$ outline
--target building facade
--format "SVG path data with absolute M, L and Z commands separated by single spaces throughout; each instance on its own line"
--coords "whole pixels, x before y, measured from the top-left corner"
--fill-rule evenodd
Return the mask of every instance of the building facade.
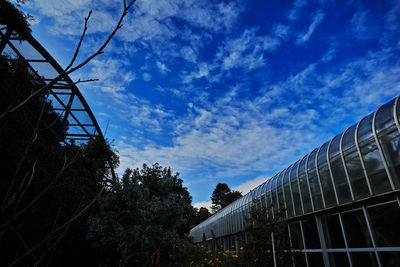
M 292 242 L 292 250 L 297 251 L 293 266 L 353 266 L 372 267 L 400 266 L 400 125 L 399 121 L 400 111 L 399 96 L 379 108 L 354 125 L 269 179 L 191 230 L 190 235 L 194 243 L 202 242 L 205 238 L 209 244 L 221 244 L 225 249 L 238 248 L 247 237 L 245 229 L 245 217 L 249 216 L 251 208 L 266 208 L 268 216 L 274 217 L 277 211 L 284 208 L 290 236 L 301 236 L 299 242 Z

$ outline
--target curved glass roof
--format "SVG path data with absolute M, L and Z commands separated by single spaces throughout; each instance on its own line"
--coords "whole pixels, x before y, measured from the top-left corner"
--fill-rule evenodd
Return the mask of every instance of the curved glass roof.
M 32 73 L 36 73 L 39 78 L 46 84 L 52 84 L 46 93 L 51 101 L 55 112 L 59 113 L 61 117 L 68 126 L 65 142 L 70 143 L 71 141 L 80 142 L 84 142 L 94 138 L 101 138 L 104 142 L 104 138 L 96 120 L 87 103 L 77 87 L 68 75 L 63 73 L 63 69 L 45 49 L 40 44 L 31 34 L 27 33 L 20 34 L 15 31 L 8 30 L 7 25 L 0 25 L 0 51 L 2 55 L 7 55 L 10 60 L 24 60 Z M 57 83 L 52 80 L 59 76 Z

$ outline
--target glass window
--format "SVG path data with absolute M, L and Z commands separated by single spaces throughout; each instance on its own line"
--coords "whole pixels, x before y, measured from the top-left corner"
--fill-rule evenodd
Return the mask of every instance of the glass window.
M 375 238 L 376 245 L 382 247 L 390 247 L 395 246 L 400 247 L 400 229 L 399 225 L 400 219 L 400 209 L 397 202 L 389 204 L 368 208 L 369 215 L 373 230 Z
M 306 156 L 301 160 L 300 165 L 298 171 L 299 175 L 299 179 L 301 194 L 303 202 L 304 210 L 305 213 L 313 211 L 312 210 L 310 194 L 307 181 L 305 169 L 306 162 L 307 156 Z
M 357 248 L 370 247 L 372 246 L 371 241 L 366 223 L 362 210 L 357 210 L 355 211 L 347 212 L 342 214 L 343 222 L 347 238 L 349 248 Z
M 281 211 L 285 209 L 284 197 L 283 194 L 282 179 L 284 175 L 285 171 L 282 171 L 279 175 L 277 179 L 277 193 L 279 204 L 279 208 Z
M 333 253 L 328 253 L 329 257 L 330 258 L 334 260 L 334 265 L 332 266 L 341 267 L 346 267 L 350 266 L 348 259 L 348 257 L 347 253 L 343 252 L 337 252 Z
M 272 179 L 270 179 L 267 181 L 266 198 L 267 208 L 267 212 L 268 216 L 272 216 L 272 208 L 271 193 L 271 189 Z
M 309 218 L 302 220 L 304 237 L 307 249 L 317 249 L 321 248 L 319 240 L 318 230 L 316 224 L 314 216 Z
M 340 223 L 339 217 L 336 213 L 335 215 L 330 215 L 325 217 L 325 222 L 326 230 L 325 232 L 327 233 L 326 238 L 327 248 L 345 248 L 345 244 Z
M 309 266 L 324 266 L 323 257 L 322 258 L 322 253 L 318 252 L 314 252 L 310 253 L 307 253 L 308 258 L 309 262 Z
M 335 184 L 336 190 L 340 203 L 344 203 L 348 202 L 352 200 L 349 185 L 347 181 L 346 174 L 344 168 L 342 159 L 340 155 L 340 138 L 341 134 L 334 137 L 334 138 L 329 149 L 329 159 L 333 177 Z
M 295 266 L 298 267 L 306 267 L 305 254 L 301 252 L 297 252 L 299 253 L 294 253 L 293 257 L 294 257 L 295 262 Z
M 360 149 L 368 176 L 370 180 L 372 190 L 374 194 L 378 194 L 386 192 L 391 190 L 390 184 L 380 155 L 374 139 L 372 135 L 372 114 L 362 120 L 360 124 L 359 129 L 358 136 Z
M 286 172 L 284 176 L 283 182 L 284 192 L 285 196 L 286 206 L 288 217 L 290 217 L 294 216 L 293 205 L 292 201 L 292 197 L 290 189 L 290 182 L 289 180 L 290 174 L 292 167 L 289 167 Z
M 380 252 L 380 256 L 383 266 L 398 266 L 400 262 L 400 252 L 398 251 L 394 252 Z
M 276 185 L 277 179 L 279 176 L 280 175 L 275 175 L 272 181 L 271 192 L 272 204 L 274 213 L 276 213 L 278 210 L 278 202 L 276 192 Z
M 290 179 L 292 191 L 292 195 L 295 208 L 295 214 L 298 215 L 302 214 L 302 209 L 300 195 L 298 182 L 297 177 L 297 170 L 299 162 L 298 160 L 293 166 L 293 167 L 290 174 Z
M 346 131 L 343 140 L 343 149 L 345 162 L 349 177 L 352 187 L 355 199 L 359 199 L 367 197 L 370 195 L 367 182 L 361 163 L 357 149 L 355 143 L 355 134 L 356 126 L 352 126 L 349 130 Z
M 290 229 L 291 239 L 293 248 L 296 249 L 302 249 L 304 248 L 303 243 L 301 232 L 300 223 L 298 222 L 294 222 L 289 225 Z
M 391 101 L 383 105 L 378 111 L 376 115 L 375 124 L 375 128 L 377 133 L 379 133 L 395 125 L 393 114 L 393 111 L 394 103 L 396 99 L 392 99 Z
M 395 99 L 384 105 L 378 110 L 375 121 L 376 129 L 378 137 L 383 153 L 388 164 L 391 175 L 396 188 L 400 188 L 400 158 L 399 145 L 400 141 L 399 133 L 395 124 L 393 116 L 393 111 Z
M 390 132 L 385 133 L 381 132 L 378 136 L 379 141 L 381 145 L 383 153 L 388 164 L 395 187 L 398 188 L 400 187 L 400 136 L 397 128 L 393 126 L 390 130 Z
M 378 267 L 378 266 L 375 254 L 374 252 L 352 252 L 350 254 L 353 266 L 356 267 Z
M 313 202 L 315 211 L 323 208 L 322 197 L 316 169 L 315 165 L 315 161 L 318 149 L 314 149 L 316 150 L 313 150 L 308 159 L 308 166 L 307 168 L 308 172 L 308 176 L 311 192 Z
M 327 207 L 332 207 L 330 206 L 336 205 L 336 199 L 333 186 L 332 181 L 327 162 L 327 154 L 326 156 L 327 151 L 328 143 L 325 143 L 321 148 L 319 152 L 317 160 L 318 160 L 318 172 L 320 177 L 321 185 L 323 193 L 325 199 L 325 203 Z

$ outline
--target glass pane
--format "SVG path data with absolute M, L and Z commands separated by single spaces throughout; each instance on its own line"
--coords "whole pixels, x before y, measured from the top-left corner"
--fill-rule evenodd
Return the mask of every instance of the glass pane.
M 372 246 L 368 230 L 362 210 L 355 210 L 357 211 L 347 212 L 342 214 L 343 222 L 347 238 L 349 248 L 355 248 L 370 247 Z
M 277 183 L 278 185 L 277 192 L 279 204 L 279 208 L 282 212 L 285 208 L 284 198 L 283 194 L 282 179 L 285 172 L 286 171 L 282 171 L 279 175 Z
M 353 266 L 354 267 L 378 267 L 378 266 L 374 252 L 354 252 L 350 254 Z
M 285 182 L 287 183 L 284 183 L 284 190 L 286 203 L 286 207 L 288 215 L 288 217 L 290 217 L 294 216 L 293 205 L 292 200 L 292 196 L 290 190 L 290 186 L 289 182 Z
M 313 211 L 312 210 L 310 194 L 307 181 L 305 170 L 306 161 L 307 157 L 304 157 L 301 162 L 299 168 L 299 178 L 301 194 L 303 202 L 304 207 L 304 211 L 305 213 Z
M 318 149 L 315 149 L 310 155 L 309 159 L 308 160 L 308 168 L 307 166 L 308 172 L 308 176 L 311 192 L 313 202 L 315 211 L 323 208 L 322 197 L 319 183 L 317 173 L 315 166 L 315 160 L 317 153 Z
M 336 200 L 335 196 L 332 182 L 327 162 L 326 154 L 327 152 L 328 143 L 325 143 L 321 148 L 318 155 L 318 170 L 321 182 L 321 186 L 323 191 L 326 206 L 329 207 L 336 205 Z
M 319 237 L 315 219 L 316 218 L 312 217 L 302 221 L 303 225 L 303 230 L 306 246 L 307 249 L 316 249 L 321 248 L 319 240 Z
M 347 253 L 343 252 L 336 252 L 334 253 L 328 253 L 330 258 L 334 260 L 334 265 L 332 266 L 341 267 L 345 267 L 350 266 L 348 259 L 348 257 Z
M 398 251 L 394 252 L 380 252 L 380 256 L 383 266 L 398 266 L 400 262 L 400 252 Z
M 395 124 L 393 116 L 393 110 L 395 99 L 394 99 L 389 102 L 383 105 L 378 111 L 376 116 L 375 123 L 376 132 L 379 133 L 384 130 L 388 128 L 389 128 Z
M 391 190 L 390 184 L 381 158 L 377 147 L 374 140 L 369 140 L 371 142 L 360 144 L 361 155 L 362 154 L 365 166 L 368 176 L 370 180 L 372 190 L 374 194 L 378 194 L 386 192 Z
M 380 143 L 391 173 L 396 188 L 400 188 L 400 136 L 397 128 L 393 126 L 392 128 L 378 134 L 378 138 Z
M 306 267 L 305 254 L 301 252 L 297 253 L 294 253 L 293 257 L 294 257 L 295 262 L 295 266 L 298 267 Z
M 372 125 L 373 113 L 370 114 L 370 115 L 362 119 L 359 126 L 358 133 L 358 142 L 360 143 L 371 138 L 373 138 L 372 129 Z
M 276 213 L 278 210 L 278 201 L 276 193 L 276 188 L 275 190 L 276 186 L 277 178 L 280 176 L 278 175 L 277 175 L 273 178 L 271 190 L 270 194 L 271 192 L 272 204 L 274 213 Z
M 350 190 L 347 180 L 346 175 L 344 168 L 342 159 L 340 155 L 339 149 L 340 141 L 340 135 L 337 135 L 333 140 L 330 147 L 329 152 L 329 159 L 333 177 L 335 184 L 336 190 L 340 203 L 345 203 L 351 201 L 351 197 Z
M 395 202 L 390 204 L 368 208 L 370 218 L 377 246 L 384 247 L 389 247 L 396 246 L 400 247 L 400 229 L 399 225 L 400 219 L 400 209 L 397 202 Z
M 292 245 L 294 249 L 302 249 L 304 248 L 302 239 L 301 230 L 299 222 L 295 222 L 295 223 L 290 224 L 290 229 Z
M 356 125 L 354 125 L 348 129 L 345 133 L 343 138 L 342 147 L 343 152 L 344 152 L 350 148 L 354 147 L 355 145 L 355 135 Z
M 299 187 L 297 177 L 297 169 L 299 161 L 297 161 L 293 166 L 292 170 L 291 168 L 290 179 L 292 190 L 292 195 L 295 208 L 295 214 L 298 215 L 302 214 L 301 200 L 300 198 Z
M 328 234 L 326 237 L 327 247 L 330 248 L 345 248 L 345 245 L 340 224 L 339 216 L 336 214 L 336 215 L 325 216 L 325 221 L 327 229 L 326 231 Z
M 324 266 L 323 257 L 322 258 L 322 253 L 316 252 L 312 252 L 314 253 L 307 253 L 308 258 L 309 262 L 309 266 Z
M 348 150 L 344 154 L 345 161 L 350 180 L 352 187 L 354 193 L 355 199 L 359 199 L 367 197 L 370 195 L 368 187 L 366 178 L 362 167 L 358 152 L 355 146 Z

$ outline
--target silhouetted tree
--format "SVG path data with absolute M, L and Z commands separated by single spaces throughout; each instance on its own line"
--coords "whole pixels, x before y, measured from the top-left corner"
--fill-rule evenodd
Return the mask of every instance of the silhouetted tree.
M 190 194 L 182 184 L 183 180 L 178 177 L 178 173 L 173 175 L 170 168 L 163 168 L 157 163 L 150 167 L 144 164 L 142 169 L 127 169 L 120 182 L 116 186 L 113 191 L 108 193 L 100 203 L 99 213 L 90 218 L 90 229 L 88 238 L 97 249 L 102 252 L 103 258 L 102 264 L 109 264 L 114 266 L 118 263 L 139 266 L 151 266 L 151 259 L 160 251 L 162 265 L 169 261 L 183 256 L 184 250 L 183 239 L 189 228 L 188 220 L 191 215 L 187 213 L 192 210 Z
M 191 228 L 199 224 L 209 218 L 212 214 L 213 213 L 210 213 L 208 209 L 204 207 L 200 207 L 199 209 L 195 208 L 194 209 L 194 213 L 191 219 L 190 224 Z
M 234 190 L 236 191 L 231 191 L 231 190 L 227 184 L 223 183 L 218 183 L 214 190 L 212 194 L 211 199 L 213 205 L 211 207 L 213 213 L 219 212 L 218 211 L 231 203 L 242 196 L 241 192 Z

